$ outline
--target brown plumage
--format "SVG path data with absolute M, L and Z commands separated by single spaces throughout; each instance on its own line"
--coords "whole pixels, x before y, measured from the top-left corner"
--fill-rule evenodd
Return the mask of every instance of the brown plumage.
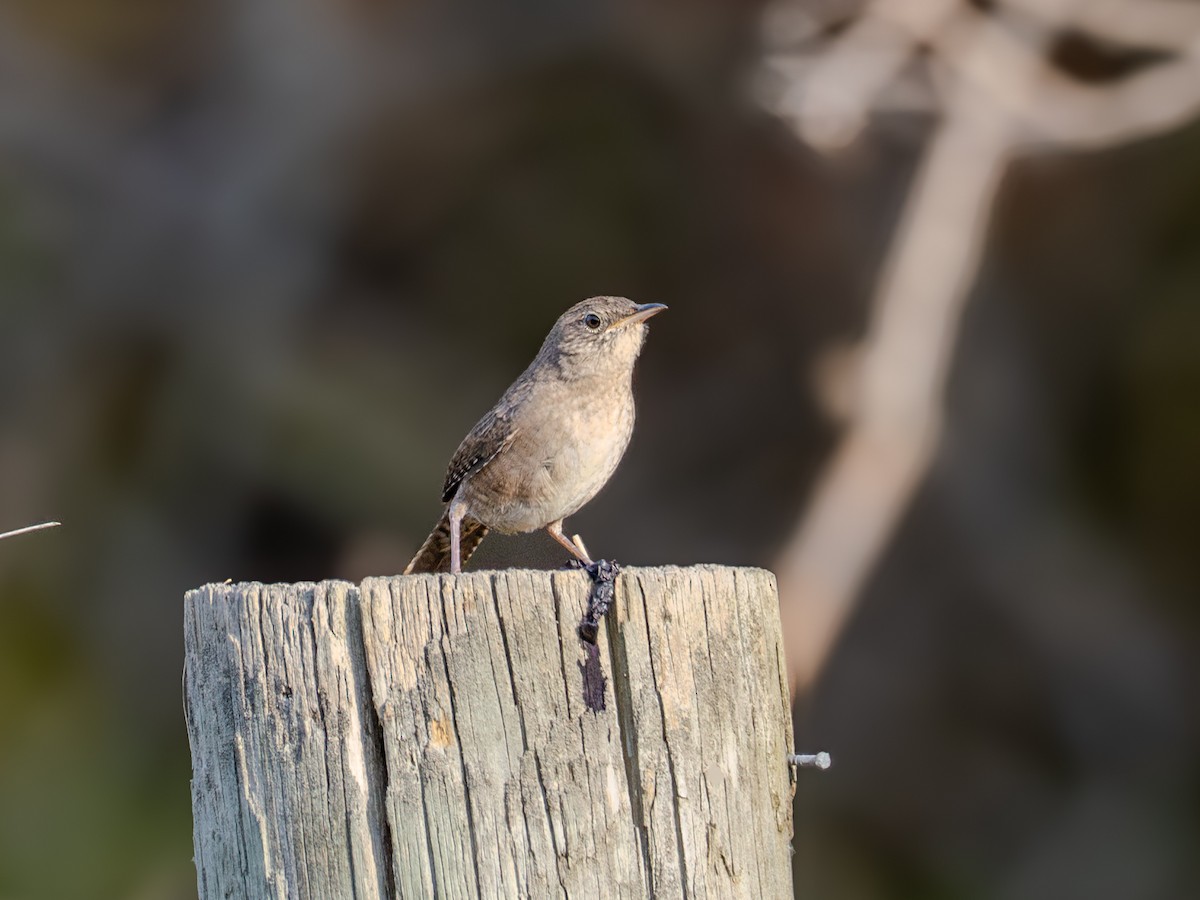
M 562 521 L 589 501 L 606 483 L 622 457 L 632 433 L 634 415 L 631 373 L 647 333 L 646 319 L 666 308 L 660 304 L 639 305 L 620 297 L 594 297 L 576 304 L 558 319 L 532 363 L 466 436 L 450 462 L 441 497 L 449 504 L 436 526 L 404 572 L 458 571 L 490 529 L 514 534 L 544 528 L 575 556 L 588 563 L 586 554 L 562 534 Z

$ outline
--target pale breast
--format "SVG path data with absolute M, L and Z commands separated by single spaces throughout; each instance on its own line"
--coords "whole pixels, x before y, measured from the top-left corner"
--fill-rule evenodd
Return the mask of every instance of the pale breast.
M 547 391 L 533 397 L 513 418 L 518 431 L 512 445 L 492 463 L 470 478 L 465 494 L 470 514 L 496 530 L 511 532 L 532 531 L 570 515 L 592 499 L 613 474 L 628 445 L 634 424 L 634 403 L 628 385 L 622 390 L 610 390 L 603 393 L 588 391 Z

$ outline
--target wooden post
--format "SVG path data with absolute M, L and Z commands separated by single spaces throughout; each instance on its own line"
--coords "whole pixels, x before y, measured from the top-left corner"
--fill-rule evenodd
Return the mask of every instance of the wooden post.
M 296 898 L 791 897 L 791 725 L 774 576 L 762 570 L 699 566 L 624 570 L 599 639 L 607 708 L 593 713 L 584 703 L 582 666 L 586 653 L 576 633 L 592 584 L 584 572 L 519 570 L 367 579 L 359 588 L 343 582 L 288 585 L 211 585 L 188 593 L 185 602 L 185 701 L 192 754 L 195 855 L 201 898 Z

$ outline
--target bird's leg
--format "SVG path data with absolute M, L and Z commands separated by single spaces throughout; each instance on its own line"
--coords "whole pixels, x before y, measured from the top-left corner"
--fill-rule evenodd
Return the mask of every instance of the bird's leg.
M 585 557 L 589 557 L 588 551 L 580 535 L 576 534 L 571 537 L 572 542 L 579 552 Z
M 559 543 L 586 566 L 591 566 L 593 562 L 582 547 L 582 540 L 578 546 L 564 535 L 562 528 L 563 523 L 561 519 L 546 525 L 546 531 Z
M 461 525 L 466 512 L 465 505 L 457 495 L 451 502 L 449 509 L 449 518 L 451 553 L 451 574 L 461 574 Z

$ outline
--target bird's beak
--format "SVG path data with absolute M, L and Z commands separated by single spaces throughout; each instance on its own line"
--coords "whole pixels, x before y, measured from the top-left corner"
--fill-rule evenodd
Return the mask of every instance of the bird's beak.
M 641 323 L 660 312 L 669 308 L 665 305 L 660 303 L 649 303 L 639 305 L 635 307 L 635 312 L 614 322 L 611 327 L 615 328 L 634 323 Z

